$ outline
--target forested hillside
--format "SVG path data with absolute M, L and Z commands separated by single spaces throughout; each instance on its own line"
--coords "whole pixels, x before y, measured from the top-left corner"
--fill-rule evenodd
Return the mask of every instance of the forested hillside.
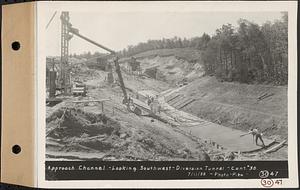
M 130 46 L 122 51 L 122 56 L 132 56 L 136 54 L 150 50 L 161 49 L 184 48 L 188 47 L 198 49 L 202 57 L 201 62 L 204 66 L 206 75 L 215 75 L 219 80 L 230 81 L 238 81 L 244 83 L 271 83 L 277 85 L 286 85 L 288 81 L 288 17 L 287 13 L 282 13 L 282 18 L 273 22 L 266 22 L 262 26 L 244 19 L 238 20 L 238 27 L 234 27 L 232 24 L 224 24 L 221 28 L 217 29 L 214 35 L 210 36 L 204 33 L 201 37 L 197 37 L 189 39 L 176 37 L 171 39 L 149 40 L 144 43 L 140 43 L 135 46 Z
M 233 28 L 231 24 L 224 25 L 216 31 L 216 33 L 207 44 L 207 45 L 202 54 L 203 55 L 202 59 L 205 66 L 205 70 L 207 74 L 213 74 L 222 79 L 232 81 L 232 80 L 246 83 L 256 81 L 260 83 L 263 82 L 274 82 L 275 84 L 282 85 L 287 84 L 288 74 L 288 20 L 287 15 L 283 15 L 282 20 L 276 21 L 273 23 L 268 22 L 261 26 L 258 25 L 245 20 L 240 19 L 238 28 Z

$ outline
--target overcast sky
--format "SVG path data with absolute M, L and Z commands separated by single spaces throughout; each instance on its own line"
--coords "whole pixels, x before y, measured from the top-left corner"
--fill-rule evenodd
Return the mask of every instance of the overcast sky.
M 171 38 L 175 36 L 189 38 L 197 36 L 201 36 L 204 32 L 210 35 L 214 34 L 216 29 L 227 23 L 237 26 L 237 21 L 242 18 L 252 21 L 260 25 L 267 21 L 273 21 L 281 18 L 281 12 L 194 12 L 136 12 L 122 12 L 118 13 L 98 12 L 70 12 L 70 21 L 73 25 L 73 27 L 77 28 L 81 34 L 95 41 L 116 51 L 121 50 L 129 45 L 135 45 L 141 42 L 145 42 L 149 39 L 154 39 Z M 46 41 L 47 55 L 60 55 L 60 13 L 59 11 L 46 31 L 47 40 Z M 70 40 L 70 53 L 74 53 L 79 54 L 85 52 L 91 51 L 92 53 L 96 51 L 105 52 L 97 47 L 75 36 Z M 50 19 L 53 13 L 45 14 L 45 19 L 51 20 Z

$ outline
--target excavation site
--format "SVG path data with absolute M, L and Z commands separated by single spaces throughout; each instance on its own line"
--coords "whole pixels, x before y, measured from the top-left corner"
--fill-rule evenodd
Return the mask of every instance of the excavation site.
M 212 34 L 204 33 L 195 38 L 177 37 L 148 40 L 117 50 L 102 44 L 101 39 L 86 31 L 79 23 L 73 22 L 71 13 L 64 10 L 58 20 L 55 16 L 52 22 L 60 23 L 60 55 L 49 55 L 46 59 L 46 157 L 47 161 L 65 160 L 82 161 L 236 161 L 259 160 L 288 160 L 288 155 L 288 79 L 287 33 L 285 33 L 287 22 L 285 13 L 273 23 L 256 24 L 246 20 L 239 20 L 236 25 L 224 24 Z M 73 45 L 73 40 L 95 50 L 77 51 L 81 47 Z

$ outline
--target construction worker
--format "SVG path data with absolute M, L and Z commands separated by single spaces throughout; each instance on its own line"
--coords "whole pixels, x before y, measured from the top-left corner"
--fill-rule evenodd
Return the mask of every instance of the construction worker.
M 156 114 L 159 110 L 159 104 L 158 99 L 158 95 L 156 95 L 155 99 L 154 97 L 152 104 L 153 102 L 153 112 Z
M 240 137 L 247 135 L 252 134 L 253 138 L 253 142 L 255 137 L 255 142 L 257 146 L 259 146 L 258 144 L 258 140 L 259 138 L 262 143 L 263 147 L 265 147 L 264 141 L 263 141 L 262 137 L 262 133 L 259 132 L 257 128 L 251 128 L 248 133 L 240 135 Z
M 134 110 L 134 104 L 133 100 L 129 95 L 128 100 L 128 104 L 131 110 Z
M 151 99 L 150 96 L 147 96 L 147 103 L 149 107 L 151 103 Z
M 154 105 L 152 101 L 151 100 L 149 106 L 152 113 L 154 113 Z
M 128 102 L 129 104 L 133 104 L 133 99 L 129 96 L 128 98 Z

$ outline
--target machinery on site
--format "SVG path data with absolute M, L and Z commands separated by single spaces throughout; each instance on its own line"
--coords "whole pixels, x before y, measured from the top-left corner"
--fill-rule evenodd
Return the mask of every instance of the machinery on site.
M 62 90 L 65 95 L 72 93 L 78 95 L 86 95 L 86 87 L 81 83 L 77 81 L 72 85 L 71 77 L 70 76 L 71 70 L 71 66 L 68 60 L 69 56 L 69 41 L 75 36 L 76 36 L 98 47 L 107 51 L 114 57 L 113 62 L 115 66 L 115 70 L 118 76 L 118 81 L 120 85 L 123 95 L 123 103 L 126 104 L 128 109 L 138 115 L 141 115 L 142 112 L 140 108 L 134 105 L 128 97 L 122 75 L 120 66 L 118 61 L 119 59 L 116 52 L 94 41 L 79 33 L 78 29 L 74 28 L 70 22 L 69 12 L 63 11 L 60 16 L 61 24 L 61 51 L 60 70 L 57 81 L 59 81 L 57 86 Z M 50 94 L 56 94 L 52 91 L 56 91 L 57 87 L 50 87 Z M 47 28 L 53 19 L 57 12 L 55 12 L 46 27 Z M 72 89 L 73 86 L 73 91 Z
M 87 92 L 87 90 L 86 83 L 85 85 L 82 81 L 76 80 L 78 81 L 73 81 L 72 92 L 73 95 L 76 96 L 86 96 Z
M 181 87 L 187 85 L 188 85 L 188 79 L 187 78 L 183 78 L 182 80 L 177 83 L 177 86 Z

